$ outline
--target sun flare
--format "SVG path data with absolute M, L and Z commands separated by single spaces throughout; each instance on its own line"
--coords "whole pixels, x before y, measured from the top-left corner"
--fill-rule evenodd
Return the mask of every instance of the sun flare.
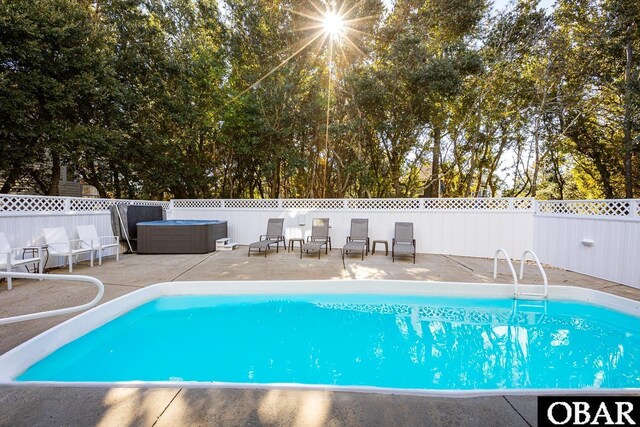
M 326 34 L 333 36 L 340 36 L 344 33 L 345 29 L 345 24 L 343 19 L 340 15 L 333 11 L 327 11 L 324 16 L 323 23 L 323 29 Z

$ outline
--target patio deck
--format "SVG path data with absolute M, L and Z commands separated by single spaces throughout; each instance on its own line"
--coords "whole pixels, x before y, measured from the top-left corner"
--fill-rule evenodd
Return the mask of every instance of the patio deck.
M 512 426 L 537 425 L 535 397 L 510 396 L 456 399 L 314 391 L 256 390 L 218 390 L 175 388 L 152 389 L 146 388 L 96 388 L 0 387 L 0 425 L 165 425 L 188 424 L 239 425 L 475 425 Z M 346 258 L 344 269 L 339 248 L 318 258 L 310 256 L 299 259 L 299 252 L 288 253 L 271 251 L 267 257 L 257 255 L 247 256 L 246 246 L 234 251 L 199 255 L 125 255 L 118 263 L 108 257 L 101 267 L 89 268 L 87 263 L 80 264 L 73 272 L 98 277 L 105 285 L 104 302 L 152 284 L 169 281 L 214 280 L 369 279 L 387 279 L 439 281 L 492 282 L 492 261 L 485 259 L 423 254 L 418 254 L 414 265 L 408 258 L 392 261 L 380 251 L 362 261 L 355 255 Z M 91 300 L 95 292 L 93 286 L 60 282 L 14 280 L 14 290 L 7 291 L 4 282 L 0 287 L 0 318 L 78 304 Z M 587 276 L 548 267 L 549 284 L 589 287 L 640 301 L 640 290 Z M 72 316 L 68 315 L 0 326 L 0 353 L 3 353 Z M 525 270 L 525 283 L 540 283 L 536 267 L 529 264 Z M 506 263 L 501 263 L 497 282 L 511 283 Z M 63 275 L 67 270 L 55 270 Z

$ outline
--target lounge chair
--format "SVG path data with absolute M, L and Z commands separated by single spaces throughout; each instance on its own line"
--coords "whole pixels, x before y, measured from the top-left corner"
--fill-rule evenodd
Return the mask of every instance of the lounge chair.
M 94 250 L 91 248 L 80 248 L 79 245 L 81 241 L 80 239 L 69 240 L 66 230 L 62 227 L 56 227 L 54 228 L 44 228 L 43 231 L 44 239 L 48 247 L 47 247 L 49 255 L 67 257 L 69 266 L 69 273 L 73 272 L 73 257 L 76 256 L 76 262 L 79 255 L 87 253 L 90 254 L 90 264 L 93 268 L 94 254 Z
M 364 255 L 369 253 L 368 221 L 368 219 L 351 219 L 350 235 L 346 239 L 346 243 L 342 250 L 342 259 L 347 254 L 354 251 L 361 252 L 363 261 Z
M 415 265 L 416 246 L 416 242 L 413 236 L 413 223 L 407 222 L 395 222 L 395 230 L 394 237 L 392 241 L 392 262 L 394 262 L 396 256 L 413 256 L 413 262 Z
M 99 265 L 102 265 L 102 258 L 104 250 L 112 248 L 116 248 L 116 261 L 119 261 L 119 240 L 117 236 L 104 236 L 100 237 L 94 225 L 77 225 L 76 229 L 80 242 L 80 247 L 84 249 L 89 248 L 93 249 L 98 256 L 99 261 Z
M 320 258 L 320 252 L 323 245 L 325 248 L 325 253 L 326 255 L 331 248 L 331 240 L 329 236 L 329 218 L 314 218 L 312 222 L 312 231 L 311 236 L 308 237 L 307 240 L 301 248 L 300 257 L 301 259 L 303 251 L 307 253 L 312 252 L 318 252 L 318 258 Z
M 279 242 L 282 241 L 285 249 L 286 247 L 286 241 L 283 232 L 283 227 L 284 219 L 280 218 L 270 218 L 268 221 L 267 230 L 266 234 L 260 236 L 260 241 L 249 244 L 248 252 L 248 256 L 250 256 L 251 251 L 257 249 L 259 253 L 263 248 L 266 258 L 267 251 L 272 244 L 276 244 L 276 251 L 279 252 Z
M 0 269 L 4 269 L 8 272 L 11 272 L 14 267 L 23 266 L 30 264 L 39 264 L 38 273 L 42 273 L 44 265 L 40 247 L 36 246 L 13 248 L 12 249 L 4 233 L 0 233 Z M 38 256 L 29 258 L 14 258 L 14 254 L 21 250 L 25 253 L 25 248 L 32 251 Z M 7 276 L 7 289 L 12 289 L 12 278 Z

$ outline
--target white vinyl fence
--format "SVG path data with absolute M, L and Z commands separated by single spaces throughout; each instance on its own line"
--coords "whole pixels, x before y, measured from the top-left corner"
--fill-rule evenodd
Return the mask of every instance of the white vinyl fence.
M 285 238 L 310 236 L 312 218 L 329 218 L 332 247 L 341 248 L 349 233 L 351 218 L 369 218 L 369 235 L 371 240 L 386 240 L 391 244 L 395 222 L 413 222 L 418 252 L 483 257 L 492 257 L 497 247 L 503 247 L 512 254 L 518 254 L 533 246 L 533 199 L 500 199 L 267 199 L 201 200 L 172 200 L 167 213 L 167 219 L 212 219 L 227 220 L 229 237 L 238 244 L 250 244 L 266 232 L 268 218 L 284 218 Z
M 350 218 L 368 218 L 370 240 L 387 240 L 390 245 L 395 221 L 413 221 L 418 252 L 491 258 L 498 247 L 505 248 L 513 258 L 518 258 L 525 249 L 534 249 L 543 263 L 640 288 L 640 200 L 560 201 L 536 201 L 530 198 L 424 199 L 236 199 L 174 200 L 168 202 L 0 195 L 0 232 L 4 232 L 13 247 L 42 243 L 42 227 L 64 226 L 71 238 L 76 238 L 75 225 L 95 224 L 101 235 L 112 234 L 107 206 L 119 203 L 162 206 L 167 210 L 167 219 L 219 219 L 228 221 L 229 238 L 240 244 L 249 244 L 265 232 L 268 218 L 285 218 L 285 238 L 309 236 L 313 218 L 330 218 L 330 234 L 334 248 L 341 248 L 349 232 Z M 51 260 L 49 265 L 60 265 L 60 260 Z
M 123 200 L 62 197 L 34 196 L 0 195 L 0 232 L 4 233 L 12 247 L 21 247 L 40 244 L 44 244 L 42 229 L 50 227 L 64 227 L 70 239 L 77 239 L 76 225 L 95 225 L 99 236 L 113 235 L 108 207 L 115 204 L 157 205 L 168 206 L 168 202 Z M 49 257 L 48 267 L 59 266 L 64 262 L 63 257 Z M 79 259 L 88 259 L 88 255 L 83 255 Z M 107 256 L 111 253 L 104 251 Z
M 640 288 L 640 200 L 595 200 L 591 201 L 537 201 L 537 210 L 534 221 L 534 248 L 542 262 L 565 269 Z

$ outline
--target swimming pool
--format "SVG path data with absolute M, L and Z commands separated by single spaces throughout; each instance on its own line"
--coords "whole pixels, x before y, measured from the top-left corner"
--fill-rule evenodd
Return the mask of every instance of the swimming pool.
M 0 381 L 16 384 L 148 384 L 155 385 L 314 388 L 419 394 L 555 393 L 561 390 L 601 392 L 637 391 L 640 382 L 640 323 L 638 303 L 596 291 L 566 287 L 550 287 L 551 301 L 515 301 L 509 297 L 514 288 L 504 285 L 386 281 L 310 281 L 306 282 L 220 282 L 166 283 L 146 288 L 100 306 L 68 321 L 0 357 Z

